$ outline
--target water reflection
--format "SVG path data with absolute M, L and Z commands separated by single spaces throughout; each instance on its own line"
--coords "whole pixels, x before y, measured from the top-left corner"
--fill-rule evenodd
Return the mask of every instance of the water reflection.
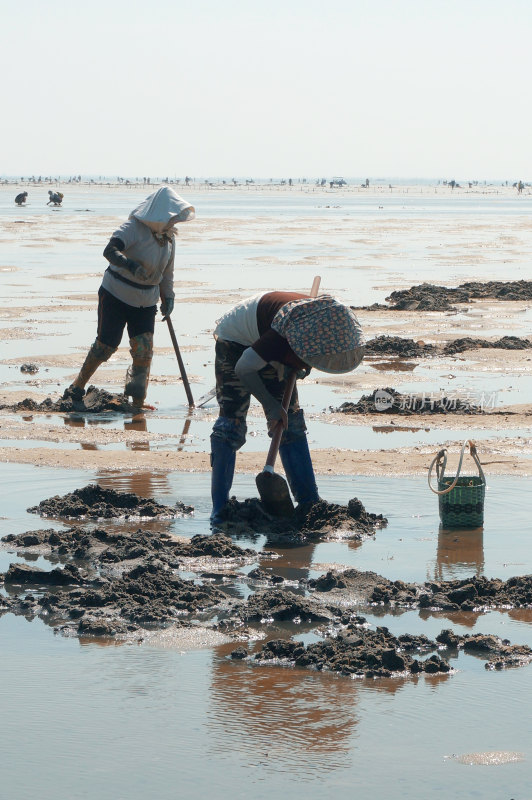
M 215 740 L 217 750 L 223 752 L 246 751 L 250 763 L 271 763 L 272 770 L 295 771 L 304 780 L 302 771 L 315 770 L 324 771 L 345 767 L 350 757 L 350 740 L 355 732 L 357 722 L 356 705 L 359 688 L 353 681 L 326 674 L 311 673 L 274 666 L 256 667 L 227 658 L 235 644 L 219 647 L 214 656 L 212 668 L 210 731 Z
M 434 580 L 446 580 L 468 576 L 472 573 L 479 578 L 484 572 L 484 565 L 483 528 L 469 529 L 445 529 L 440 527 L 439 531 L 434 576 Z

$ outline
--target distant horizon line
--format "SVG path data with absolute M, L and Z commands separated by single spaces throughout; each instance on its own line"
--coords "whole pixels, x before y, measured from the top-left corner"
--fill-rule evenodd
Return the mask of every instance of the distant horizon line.
M 229 177 L 225 175 L 207 175 L 198 177 L 170 175 L 140 176 L 88 173 L 17 173 L 17 174 L 0 174 L 0 182 L 37 182 L 60 181 L 72 181 L 81 178 L 80 182 L 93 181 L 119 183 L 132 182 L 146 184 L 184 182 L 188 178 L 191 183 L 220 182 L 231 183 L 235 180 L 239 183 L 281 184 L 283 181 L 286 185 L 290 179 L 296 184 L 318 185 L 318 182 L 325 181 L 324 185 L 334 181 L 341 180 L 362 185 L 369 180 L 369 185 L 397 183 L 406 184 L 450 184 L 453 180 L 457 184 L 482 184 L 495 183 L 510 184 L 517 183 L 521 180 L 525 183 L 530 182 L 521 177 L 515 178 L 492 177 L 488 178 L 446 178 L 410 176 L 405 177 L 397 176 L 380 176 L 376 177 L 346 176 L 336 175 L 328 177 L 310 177 L 305 176 L 271 177 L 233 175 Z

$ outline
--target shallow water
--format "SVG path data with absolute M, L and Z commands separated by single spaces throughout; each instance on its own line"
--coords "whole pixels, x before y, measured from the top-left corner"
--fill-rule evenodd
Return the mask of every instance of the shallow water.
M 228 659 L 232 644 L 195 650 L 82 641 L 56 636 L 44 624 L 4 615 L 0 620 L 0 660 L 3 691 L 1 746 L 4 757 L 2 787 L 4 795 L 22 800 L 64 797 L 139 800 L 148 794 L 161 799 L 209 794 L 218 798 L 286 796 L 320 798 L 324 796 L 353 797 L 353 786 L 362 797 L 446 798 L 477 798 L 526 797 L 530 785 L 532 750 L 529 728 L 532 703 L 529 689 L 531 666 L 499 673 L 485 671 L 483 660 L 463 654 L 453 663 L 459 671 L 449 676 L 363 681 L 273 666 L 260 668 Z M 389 526 L 361 545 L 326 543 L 287 550 L 276 547 L 281 557 L 272 562 L 274 572 L 294 577 L 323 572 L 318 566 L 330 560 L 374 570 L 391 578 L 461 577 L 472 574 L 507 576 L 532 572 L 530 545 L 532 500 L 525 481 L 498 477 L 490 480 L 484 532 L 441 533 L 438 529 L 437 502 L 421 479 L 341 478 L 319 480 L 322 494 L 330 500 L 343 501 L 357 494 L 369 509 L 389 515 Z M 5 496 L 1 534 L 60 524 L 25 513 L 27 506 L 54 494 L 69 491 L 95 479 L 103 485 L 150 495 L 164 502 L 180 498 L 198 506 L 194 518 L 158 524 L 183 535 L 207 531 L 207 475 L 173 473 L 168 475 L 102 474 L 0 464 Z M 432 637 L 448 626 L 462 633 L 489 632 L 532 646 L 532 611 L 447 615 L 415 611 L 382 614 L 379 608 L 365 616 L 374 625 L 387 625 L 394 634 L 423 632 Z M 522 752 L 525 760 L 496 767 L 466 766 L 448 756 L 493 750 Z M 239 497 L 255 494 L 252 476 L 239 476 L 234 487 Z M 0 550 L 0 570 L 15 557 Z M 261 538 L 238 543 L 259 547 L 267 542 Z M 508 529 L 508 507 L 512 507 L 512 530 Z
M 139 646 L 63 638 L 41 623 L 5 615 L 0 620 L 2 795 L 18 799 L 97 798 L 104 800 L 211 796 L 217 798 L 292 796 L 296 798 L 479 798 L 493 800 L 529 797 L 532 778 L 530 666 L 500 673 L 485 671 L 483 660 L 460 654 L 455 675 L 365 682 L 280 667 L 257 668 L 227 659 L 235 644 L 192 650 L 166 643 Z M 184 354 L 196 398 L 213 385 L 213 321 L 234 303 L 234 296 L 278 287 L 301 288 L 320 272 L 323 288 L 357 305 L 382 302 L 389 291 L 426 280 L 451 285 L 469 279 L 528 278 L 532 251 L 531 198 L 487 195 L 454 196 L 429 188 L 421 193 L 316 191 L 310 186 L 288 192 L 180 189 L 198 208 L 198 223 L 182 229 L 177 252 L 177 304 L 173 318 L 180 344 L 199 348 Z M 46 189 L 30 188 L 30 207 L 15 209 L 12 187 L 0 187 L 0 216 L 13 226 L 2 234 L 2 258 L 0 280 L 11 309 L 20 306 L 22 313 L 1 325 L 23 331 L 3 343 L 0 381 L 5 391 L 36 387 L 44 393 L 61 390 L 74 374 L 95 334 L 95 296 L 104 263 L 101 253 L 110 234 L 149 188 L 68 187 L 63 209 L 45 208 Z M 286 549 L 259 536 L 239 537 L 239 545 L 272 550 L 279 556 L 260 565 L 288 578 L 318 576 L 331 564 L 348 565 L 404 580 L 449 579 L 481 575 L 505 577 L 532 573 L 532 500 L 528 480 L 490 476 L 483 531 L 440 531 L 436 499 L 422 478 L 319 478 L 320 491 L 327 500 L 341 502 L 358 495 L 368 510 L 387 515 L 390 524 L 364 543 L 327 542 Z M 440 444 L 462 439 L 465 432 L 430 429 L 385 431 L 386 426 L 333 426 L 312 415 L 386 384 L 410 392 L 452 389 L 499 392 L 505 403 L 529 400 L 531 375 L 492 374 L 471 362 L 452 379 L 447 365 L 436 359 L 408 370 L 382 369 L 368 360 L 357 373 L 361 385 L 302 384 L 301 391 L 313 447 L 342 446 L 371 449 Z M 30 505 L 96 481 L 103 486 L 172 502 L 179 499 L 196 506 L 192 518 L 141 523 L 148 530 L 167 530 L 186 537 L 208 531 L 209 478 L 208 474 L 93 472 L 0 464 L 2 495 L 0 535 L 63 524 L 25 512 Z M 532 610 L 448 614 L 414 611 L 394 613 L 375 607 L 366 616 L 372 625 L 387 625 L 393 633 L 425 633 L 433 638 L 442 628 L 488 632 L 532 646 Z M 147 419 L 148 431 L 166 436 L 149 447 L 206 449 L 216 404 L 195 413 L 185 434 L 187 409 L 182 385 L 153 383 L 149 392 L 159 411 Z M 517 311 L 493 304 L 498 314 L 482 335 L 529 335 L 532 308 Z M 521 751 L 524 761 L 495 767 L 467 766 L 449 756 L 484 751 Z M 437 316 L 450 336 L 475 335 L 481 320 L 473 308 L 467 313 Z M 71 362 L 43 364 L 37 376 L 22 376 L 18 366 L 33 357 L 71 355 Z M 262 449 L 266 441 L 263 420 L 250 414 L 250 448 Z M 238 475 L 233 489 L 238 498 L 257 495 L 253 475 Z M 156 354 L 153 374 L 177 375 L 173 356 Z M 127 431 L 127 418 L 87 420 L 86 424 Z M 60 434 L 66 421 L 54 414 L 37 421 Z M 418 337 L 420 331 L 396 318 L 399 335 Z M 0 548 L 0 572 L 20 557 Z M 171 346 L 165 327 L 158 325 L 155 346 Z M 394 315 L 374 313 L 373 335 Z M 246 597 L 246 566 L 232 590 Z M 527 439 L 528 431 L 514 428 L 499 435 Z M 126 347 L 111 369 L 125 373 Z M 470 429 L 468 435 L 482 440 L 495 432 Z M 293 627 L 296 636 L 309 642 L 315 634 Z M 49 570 L 51 562 L 39 556 L 30 563 Z M 12 447 L 31 446 L 31 440 L 5 440 Z M 119 529 L 140 523 L 114 522 Z

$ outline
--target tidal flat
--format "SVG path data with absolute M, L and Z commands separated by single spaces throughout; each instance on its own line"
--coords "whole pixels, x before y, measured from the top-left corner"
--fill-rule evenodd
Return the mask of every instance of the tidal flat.
M 493 343 L 505 336 L 530 338 L 532 299 L 480 298 L 442 311 L 386 308 L 386 296 L 422 283 L 454 288 L 468 281 L 528 281 L 532 249 L 532 197 L 505 189 L 471 192 L 440 187 L 403 187 L 393 191 L 257 187 L 246 189 L 193 189 L 185 195 L 197 208 L 197 221 L 182 228 L 177 244 L 174 324 L 196 398 L 213 386 L 213 328 L 216 319 L 240 298 L 275 288 L 305 290 L 320 273 L 323 288 L 357 308 L 367 339 L 397 336 L 423 343 L 414 355 L 373 352 L 353 375 L 334 377 L 313 373 L 299 387 L 322 498 L 344 506 L 356 496 L 368 511 L 385 516 L 388 524 L 357 537 L 329 533 L 290 543 L 243 525 L 226 532 L 235 550 L 212 556 L 186 550 L 209 533 L 209 433 L 218 410 L 214 401 L 190 412 L 166 327 L 158 320 L 149 399 L 156 409 L 139 420 L 124 412 L 72 413 L 16 405 L 26 400 L 57 402 L 95 336 L 97 288 L 105 263 L 101 254 L 110 235 L 146 192 L 142 188 L 72 187 L 60 209 L 45 208 L 35 187 L 26 208 L 14 208 L 11 188 L 0 187 L 0 219 L 3 347 L 0 362 L 0 462 L 3 490 L 0 538 L 50 528 L 63 546 L 73 521 L 26 512 L 46 499 L 95 484 L 107 491 L 130 492 L 169 507 L 181 502 L 194 511 L 163 519 L 84 520 L 75 525 L 105 530 L 138 569 L 149 539 L 175 542 L 174 575 L 212 603 L 189 619 L 135 620 L 135 631 L 115 631 L 34 612 L 51 590 L 44 585 L 0 584 L 0 598 L 17 599 L 16 612 L 0 613 L 1 675 L 3 686 L 3 791 L 16 798 L 69 796 L 98 798 L 195 797 L 207 792 L 217 797 L 330 796 L 494 798 L 527 796 L 530 784 L 530 665 L 489 669 L 490 655 L 463 647 L 435 652 L 451 666 L 440 672 L 391 670 L 389 676 L 301 666 L 270 642 L 299 642 L 306 652 L 331 636 L 355 636 L 359 624 L 373 643 L 378 629 L 387 628 L 387 645 L 408 635 L 434 641 L 446 629 L 461 637 L 489 634 L 521 647 L 532 648 L 532 609 L 526 604 L 466 603 L 421 602 L 391 603 L 336 589 L 318 592 L 325 575 L 354 570 L 412 587 L 459 581 L 468 587 L 487 577 L 505 582 L 530 575 L 532 438 L 530 434 L 532 354 L 528 349 L 471 348 L 450 353 L 449 343 L 468 337 Z M 427 488 L 428 465 L 439 448 L 449 447 L 451 469 L 463 440 L 474 436 L 488 480 L 483 530 L 441 530 L 437 499 Z M 73 567 L 91 581 L 103 566 L 91 559 L 89 541 L 63 550 L 5 541 L 0 550 L 0 572 L 5 575 L 17 564 L 46 572 Z M 400 413 L 369 408 L 361 415 L 338 411 L 380 388 L 408 397 L 468 399 L 481 414 Z M 257 496 L 254 476 L 262 467 L 268 441 L 260 408 L 252 406 L 247 443 L 238 458 L 234 493 L 239 501 Z M 93 384 L 119 394 L 129 355 L 125 339 L 118 353 L 93 377 Z M 295 596 L 293 609 L 328 608 L 323 620 L 285 612 L 287 593 Z M 104 578 L 127 568 L 108 558 Z M 277 591 L 277 605 L 255 602 Z M 130 552 L 127 539 L 143 531 Z M 415 654 L 420 663 L 435 653 Z M 247 657 L 230 657 L 242 647 Z

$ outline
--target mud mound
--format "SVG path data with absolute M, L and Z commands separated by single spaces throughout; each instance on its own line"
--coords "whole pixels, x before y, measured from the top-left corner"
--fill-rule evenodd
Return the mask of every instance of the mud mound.
M 100 579 L 87 586 L 70 591 L 60 590 L 47 593 L 38 599 L 34 598 L 30 606 L 22 609 L 26 616 L 41 616 L 48 622 L 52 621 L 80 634 L 102 636 L 122 634 L 143 627 L 162 627 L 172 622 L 179 622 L 181 615 L 196 613 L 217 605 L 226 599 L 226 595 L 211 585 L 198 585 L 194 581 L 182 579 L 160 564 L 152 563 L 138 566 L 117 579 L 111 580 Z
M 416 414 L 428 415 L 433 414 L 479 414 L 486 413 L 480 405 L 476 404 L 471 400 L 464 400 L 454 396 L 414 395 L 403 395 L 392 388 L 374 390 L 371 394 L 362 396 L 356 403 L 346 402 L 339 407 L 330 409 L 333 413 L 356 414 L 366 414 L 385 413 L 406 416 Z
M 436 637 L 436 641 L 451 649 L 462 649 L 466 652 L 477 655 L 491 657 L 484 667 L 488 669 L 501 669 L 511 667 L 517 667 L 525 665 L 532 661 L 532 649 L 526 645 L 513 645 L 507 640 L 502 640 L 497 636 L 490 634 L 473 634 L 459 635 L 450 630 L 444 630 Z
M 50 571 L 46 571 L 36 567 L 32 567 L 26 564 L 11 564 L 7 572 L 4 576 L 4 583 L 9 586 L 16 585 L 24 586 L 28 584 L 43 586 L 57 586 L 78 585 L 86 582 L 86 577 L 84 577 L 80 570 L 73 565 L 69 565 L 63 569 L 55 568 Z
M 306 598 L 301 595 L 286 589 L 273 589 L 253 594 L 237 612 L 240 619 L 246 622 L 250 622 L 273 619 L 287 621 L 297 620 L 302 621 L 327 621 L 332 619 L 333 615 L 321 604 L 310 598 Z
M 455 309 L 454 304 L 470 303 L 473 299 L 494 299 L 508 301 L 526 301 L 532 299 L 532 281 L 492 281 L 484 283 L 478 282 L 469 282 L 462 284 L 455 288 L 444 287 L 426 283 L 413 286 L 409 289 L 392 292 L 386 299 L 392 310 L 446 311 Z
M 31 374 L 35 374 L 39 371 L 39 367 L 36 365 L 32 363 L 25 363 L 20 366 L 20 370 L 22 373 Z
M 513 577 L 505 581 L 496 578 L 472 577 L 454 581 L 428 582 L 422 584 L 406 583 L 402 581 L 391 582 L 384 578 L 372 590 L 368 596 L 368 602 L 395 605 L 414 606 L 454 611 L 459 610 L 468 611 L 499 607 L 532 607 L 532 575 Z M 344 574 L 340 573 L 337 577 L 342 580 Z
M 423 342 L 396 336 L 392 336 L 382 335 L 366 343 L 365 350 L 366 354 L 371 355 L 386 355 L 397 356 L 403 358 L 418 358 L 427 355 L 431 355 L 436 353 L 438 349 L 435 345 L 427 344 Z
M 513 336 L 505 336 L 495 341 L 488 341 L 484 339 L 467 337 L 459 338 L 447 344 L 442 351 L 444 355 L 452 355 L 469 350 L 491 348 L 495 349 L 522 350 L 532 348 L 532 342 L 531 340 Z
M 532 662 L 532 649 L 526 645 L 511 645 L 509 641 L 490 634 L 479 634 L 460 636 L 449 630 L 442 631 L 433 642 L 424 635 L 404 634 L 398 637 L 393 636 L 386 627 L 379 627 L 374 631 L 366 629 L 357 622 L 352 622 L 338 636 L 305 646 L 302 642 L 296 642 L 277 639 L 267 642 L 252 659 L 261 663 L 272 661 L 284 663 L 288 665 L 335 672 L 346 676 L 389 677 L 395 674 L 408 673 L 413 675 L 421 673 L 434 674 L 448 673 L 451 668 L 448 661 L 436 653 L 423 660 L 415 659 L 411 654 L 446 648 L 448 657 L 457 654 L 452 652 L 461 649 L 473 655 L 491 658 L 485 665 L 485 669 L 499 669 L 522 666 Z M 231 657 L 241 659 L 247 657 L 247 652 L 240 648 Z
M 68 397 L 55 400 L 48 398 L 39 403 L 29 397 L 13 405 L 0 405 L 0 409 L 16 412 L 22 411 L 56 413 L 60 412 L 67 413 L 71 412 L 88 413 L 117 412 L 129 414 L 136 411 L 124 395 L 113 394 L 91 385 L 82 399 L 78 401 Z
M 352 534 L 352 538 L 359 539 L 366 535 L 374 533 L 377 528 L 385 526 L 388 522 L 381 514 L 377 515 L 367 512 L 361 502 L 356 498 L 352 498 L 346 507 L 322 500 L 313 504 L 307 504 L 297 507 L 293 516 L 288 518 L 275 518 L 268 513 L 258 498 L 248 498 L 243 503 L 232 497 L 223 510 L 223 526 L 230 530 L 239 529 L 279 536 L 304 539 L 310 536 L 331 533 L 338 530 L 347 530 Z
M 366 343 L 366 355 L 394 356 L 404 359 L 438 355 L 449 356 L 469 350 L 492 348 L 490 349 L 522 350 L 532 348 L 532 340 L 514 336 L 505 336 L 494 341 L 480 338 L 462 337 L 449 342 L 443 347 L 397 336 L 390 336 L 382 335 Z
M 15 535 L 10 534 L 1 541 L 18 549 L 39 546 L 59 557 L 68 557 L 89 562 L 92 566 L 100 567 L 138 559 L 145 560 L 155 558 L 173 568 L 179 567 L 179 558 L 195 558 L 208 556 L 212 558 L 249 560 L 257 557 L 256 551 L 242 548 L 232 542 L 230 538 L 220 533 L 205 536 L 197 535 L 186 541 L 174 538 L 166 533 L 139 530 L 129 533 L 109 531 L 101 529 L 70 528 L 66 530 L 43 529 Z
M 448 673 L 451 669 L 449 663 L 436 654 L 423 661 L 413 658 L 409 653 L 436 650 L 439 646 L 422 635 L 418 636 L 406 635 L 398 637 L 393 636 L 386 627 L 378 627 L 375 632 L 351 623 L 339 636 L 305 646 L 302 642 L 289 642 L 282 640 L 273 640 L 263 645 L 260 652 L 255 655 L 254 660 L 261 662 L 276 661 L 285 661 L 292 665 L 320 670 L 330 671 L 346 675 L 373 677 L 389 677 L 395 673 Z
M 89 518 L 94 519 L 127 518 L 133 517 L 170 518 L 185 514 L 192 513 L 194 509 L 179 502 L 172 507 L 158 503 L 152 499 L 143 498 L 133 493 L 119 493 L 112 489 L 105 489 L 95 484 L 90 484 L 64 496 L 56 496 L 42 501 L 36 506 L 29 508 L 28 512 L 37 513 L 44 517 L 75 519 Z

